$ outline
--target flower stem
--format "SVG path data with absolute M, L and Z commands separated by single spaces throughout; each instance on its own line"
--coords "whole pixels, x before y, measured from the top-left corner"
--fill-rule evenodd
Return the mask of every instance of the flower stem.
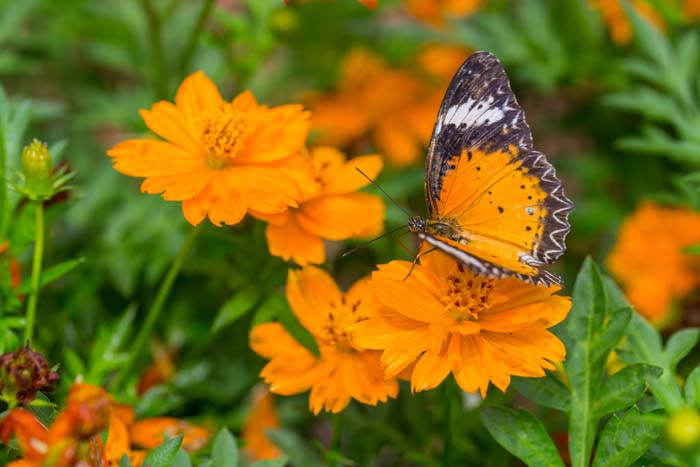
M 442 464 L 446 467 L 452 467 L 456 465 L 455 460 L 453 441 L 454 437 L 454 422 L 457 416 L 461 402 L 461 395 L 455 381 L 449 378 L 444 381 L 444 394 L 443 398 L 444 416 L 443 424 L 444 430 L 443 436 L 444 448 L 442 458 Z
M 123 381 L 133 367 L 138 357 L 142 354 L 150 336 L 153 328 L 161 313 L 164 304 L 171 290 L 175 280 L 190 249 L 197 234 L 201 229 L 201 223 L 199 227 L 192 228 L 161 284 L 155 299 L 148 311 L 144 322 L 132 346 L 125 364 L 121 368 L 120 372 L 116 375 L 112 383 L 114 387 L 118 387 Z
M 152 79 L 153 93 L 155 98 L 161 100 L 166 99 L 169 93 L 167 79 L 167 72 L 165 59 L 165 55 L 162 42 L 162 22 L 151 0 L 141 0 L 141 5 L 145 14 L 148 25 L 148 34 L 150 45 L 153 55 L 151 62 L 152 68 Z
M 181 54 L 179 66 L 180 72 L 184 74 L 187 72 L 194 53 L 197 42 L 214 5 L 214 0 L 205 0 L 204 4 L 190 34 L 183 52 Z
M 31 291 L 28 299 L 24 337 L 24 342 L 28 342 L 32 340 L 33 334 L 33 329 L 35 320 L 42 265 L 42 261 L 44 242 L 44 210 L 42 201 L 35 201 L 35 240 L 32 264 L 31 281 Z

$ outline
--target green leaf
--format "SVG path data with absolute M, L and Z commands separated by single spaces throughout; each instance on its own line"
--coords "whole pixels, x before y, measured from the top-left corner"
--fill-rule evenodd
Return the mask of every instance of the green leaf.
M 285 429 L 266 430 L 267 437 L 284 452 L 289 457 L 289 461 L 294 465 L 308 467 L 321 467 L 325 465 L 316 449 L 303 438 L 293 431 Z
M 316 342 L 312 334 L 305 328 L 301 324 L 293 313 L 285 297 L 283 303 L 278 303 L 279 306 L 276 308 L 277 314 L 276 316 L 287 332 L 299 343 L 306 348 L 309 352 L 319 358 L 320 354 Z
M 601 435 L 601 439 L 597 448 L 593 467 L 609 467 L 628 466 L 644 454 L 647 450 L 661 434 L 663 430 L 663 425 L 658 423 L 657 418 L 652 415 L 641 415 L 636 407 L 632 407 L 621 417 L 614 415 L 609 419 Z
M 182 435 L 177 437 L 165 440 L 164 442 L 152 450 L 145 458 L 142 465 L 144 467 L 170 467 L 172 464 L 177 454 L 182 442 L 183 437 Z
M 700 366 L 697 366 L 688 376 L 685 383 L 684 392 L 684 396 L 686 403 L 687 403 L 696 409 L 700 409 Z
M 700 336 L 700 329 L 683 329 L 676 332 L 668 339 L 665 352 L 669 370 L 674 373 L 678 364 L 695 346 Z
M 172 467 L 193 467 L 189 456 L 181 447 L 177 452 L 177 454 L 172 464 Z
M 659 30 L 645 19 L 636 10 L 625 4 L 625 9 L 633 24 L 636 41 L 644 53 L 663 69 L 668 69 L 672 68 L 674 61 L 673 52 L 667 40 Z
M 275 459 L 261 460 L 257 461 L 250 465 L 250 467 L 285 467 L 290 460 L 286 457 L 280 457 L 282 458 Z
M 596 398 L 594 408 L 597 414 L 601 417 L 610 413 L 625 409 L 638 401 L 644 394 L 648 386 L 649 382 L 652 378 L 658 378 L 662 373 L 662 368 L 641 364 L 636 364 L 623 368 L 609 378 Z
M 228 429 L 224 427 L 218 433 L 214 442 L 212 450 L 212 467 L 237 467 L 239 454 L 235 439 Z
M 570 398 L 567 387 L 563 383 L 558 380 L 554 374 L 548 372 L 544 378 L 535 378 L 513 377 L 512 382 L 513 386 L 527 398 L 543 406 L 565 412 L 569 409 Z
M 240 289 L 236 292 L 233 297 L 226 301 L 219 310 L 212 326 L 212 333 L 216 333 L 224 327 L 233 323 L 242 317 L 251 310 L 258 302 L 260 298 L 260 291 L 256 288 L 252 286 Z
M 551 466 L 564 467 L 563 463 L 554 444 L 539 420 L 526 411 L 522 410 L 517 413 L 509 409 L 497 407 L 483 407 L 480 412 L 482 421 L 491 435 L 507 450 L 530 466 Z
M 593 365 L 603 367 L 610 353 L 617 345 L 623 337 L 631 319 L 633 312 L 630 308 L 623 308 L 612 313 L 610 318 L 600 334 L 593 337 L 591 344 L 591 361 Z
M 58 279 L 73 270 L 85 261 L 83 257 L 78 259 L 67 261 L 54 266 L 43 271 L 40 277 L 40 282 L 39 286 L 42 287 Z M 20 284 L 17 290 L 18 293 L 29 293 L 31 290 L 31 286 L 30 277 Z
M 119 462 L 119 467 L 132 467 L 132 465 L 127 455 L 125 453 L 121 458 Z

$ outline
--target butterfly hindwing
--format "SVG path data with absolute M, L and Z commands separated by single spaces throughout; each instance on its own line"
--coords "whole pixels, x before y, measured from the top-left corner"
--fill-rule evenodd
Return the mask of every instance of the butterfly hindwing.
M 426 196 L 429 210 L 428 229 L 424 232 L 425 240 L 439 248 L 442 241 L 445 245 L 444 250 L 456 257 L 479 273 L 476 264 L 481 261 L 490 276 L 522 276 L 534 282 L 551 283 L 554 276 L 538 269 L 541 265 L 551 263 L 565 250 L 564 239 L 569 230 L 567 217 L 572 208 L 571 202 L 564 196 L 561 184 L 544 155 L 533 150 L 531 133 L 501 65 L 494 56 L 485 52 L 474 53 L 461 67 L 449 87 L 439 112 L 426 164 Z M 439 226 L 449 226 L 449 237 Z

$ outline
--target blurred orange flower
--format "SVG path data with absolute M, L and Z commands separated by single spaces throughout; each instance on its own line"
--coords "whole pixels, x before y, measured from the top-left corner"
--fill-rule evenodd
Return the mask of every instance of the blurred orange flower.
M 380 234 L 383 228 L 384 206 L 381 199 L 373 195 L 355 192 L 370 182 L 356 171 L 356 167 L 362 169 L 370 178 L 376 178 L 382 167 L 381 157 L 376 155 L 367 155 L 354 158 L 346 162 L 344 154 L 330 147 L 318 147 L 310 150 L 310 160 L 316 184 L 306 193 L 297 208 L 291 208 L 280 214 L 268 215 L 253 212 L 252 214 L 268 222 L 266 233 L 267 242 L 271 254 L 304 266 L 310 263 L 323 263 L 325 259 L 325 251 L 323 239 L 334 240 L 342 240 L 355 237 L 368 237 Z
M 602 19 L 609 29 L 611 37 L 615 43 L 622 45 L 627 43 L 631 40 L 633 33 L 632 25 L 623 6 L 622 0 L 589 0 L 592 7 L 598 10 L 602 17 Z M 632 0 L 631 5 L 635 11 L 651 23 L 664 31 L 666 25 L 665 21 L 649 2 L 645 0 Z
M 339 84 L 335 92 L 313 96 L 311 102 L 313 128 L 318 134 L 317 143 L 345 147 L 356 142 L 366 135 L 370 135 L 378 150 L 393 165 L 404 166 L 417 162 L 429 141 L 444 88 L 437 91 L 425 81 L 405 71 L 389 68 L 381 58 L 366 50 L 354 50 L 347 55 L 341 64 Z
M 688 209 L 663 207 L 649 202 L 641 204 L 624 222 L 618 235 L 618 239 L 607 259 L 607 264 L 611 272 L 621 283 L 630 301 L 640 313 L 658 325 L 664 325 L 670 318 L 673 302 L 685 297 L 694 289 L 700 287 L 700 256 L 683 252 L 685 246 L 700 245 L 700 214 Z
M 395 397 L 398 391 L 398 383 L 394 378 L 384 379 L 378 352 L 361 350 L 355 344 L 347 330 L 350 326 L 372 314 L 377 305 L 367 279 L 360 280 L 346 293 L 341 293 L 331 276 L 320 268 L 309 266 L 301 270 L 289 272 L 286 291 L 288 301 L 296 317 L 313 336 L 318 346 L 320 357 L 316 357 L 300 344 L 278 323 L 268 323 L 255 326 L 251 332 L 250 343 L 253 350 L 270 361 L 260 373 L 273 393 L 285 395 L 297 394 L 311 389 L 309 405 L 315 415 L 323 409 L 335 413 L 342 411 L 349 403 L 351 398 L 366 404 L 373 405 Z
M 484 5 L 485 0 L 407 0 L 406 3 L 407 10 L 418 19 L 434 26 L 442 26 L 448 18 L 464 18 L 474 13 Z
M 688 20 L 692 20 L 700 18 L 700 0 L 684 0 L 683 5 L 683 11 L 685 15 Z
M 165 200 L 182 202 L 184 216 L 194 226 L 207 217 L 214 225 L 238 223 L 250 208 L 263 213 L 283 212 L 289 205 L 295 207 L 301 195 L 300 184 L 307 178 L 297 172 L 297 155 L 304 146 L 310 125 L 309 114 L 299 105 L 285 105 L 271 108 L 257 103 L 253 95 L 247 90 L 230 102 L 223 101 L 214 83 L 201 72 L 196 72 L 183 81 L 173 103 L 162 101 L 154 104 L 151 110 L 141 110 L 141 116 L 152 131 L 166 140 L 138 139 L 123 141 L 107 152 L 113 160 L 115 169 L 127 175 L 146 178 L 140 187 L 143 192 L 162 195 Z
M 280 428 L 280 423 L 275 409 L 273 397 L 265 386 L 260 385 L 253 388 L 252 407 L 245 420 L 242 430 L 242 437 L 245 442 L 244 450 L 252 460 L 274 459 L 283 456 L 279 448 L 267 437 L 266 430 Z
M 480 391 L 485 397 L 490 382 L 504 392 L 509 385 L 511 376 L 542 377 L 545 369 L 555 370 L 555 363 L 564 360 L 565 350 L 563 343 L 547 329 L 565 318 L 571 306 L 570 298 L 553 295 L 560 288 L 536 286 L 514 279 L 494 279 L 475 275 L 452 258 L 438 251 L 425 255 L 407 278 L 412 262 L 395 261 L 382 265 L 372 275 L 371 281 L 378 299 L 385 306 L 366 319 L 352 326 L 354 341 L 364 348 L 382 350 L 381 362 L 388 378 L 409 371 L 412 391 L 422 391 L 436 387 L 452 372 L 459 386 L 466 392 Z

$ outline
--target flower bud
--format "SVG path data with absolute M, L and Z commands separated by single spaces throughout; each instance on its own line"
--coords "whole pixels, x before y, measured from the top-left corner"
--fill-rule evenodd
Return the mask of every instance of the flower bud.
M 25 181 L 24 192 L 31 200 L 44 200 L 50 198 L 52 194 L 52 167 L 50 154 L 47 145 L 36 139 L 31 143 L 23 148 L 21 159 L 21 165 Z
M 47 361 L 43 355 L 33 350 L 28 346 L 19 348 L 16 352 L 7 353 L 0 356 L 0 388 L 3 398 L 11 405 L 15 404 L 26 405 L 33 401 L 37 391 L 44 391 L 51 392 L 55 390 L 55 385 L 59 378 L 58 374 L 50 369 Z
M 670 416 L 667 425 L 667 432 L 669 440 L 678 448 L 682 450 L 690 449 L 697 446 L 700 442 L 700 413 L 694 409 L 687 407 L 677 411 Z

